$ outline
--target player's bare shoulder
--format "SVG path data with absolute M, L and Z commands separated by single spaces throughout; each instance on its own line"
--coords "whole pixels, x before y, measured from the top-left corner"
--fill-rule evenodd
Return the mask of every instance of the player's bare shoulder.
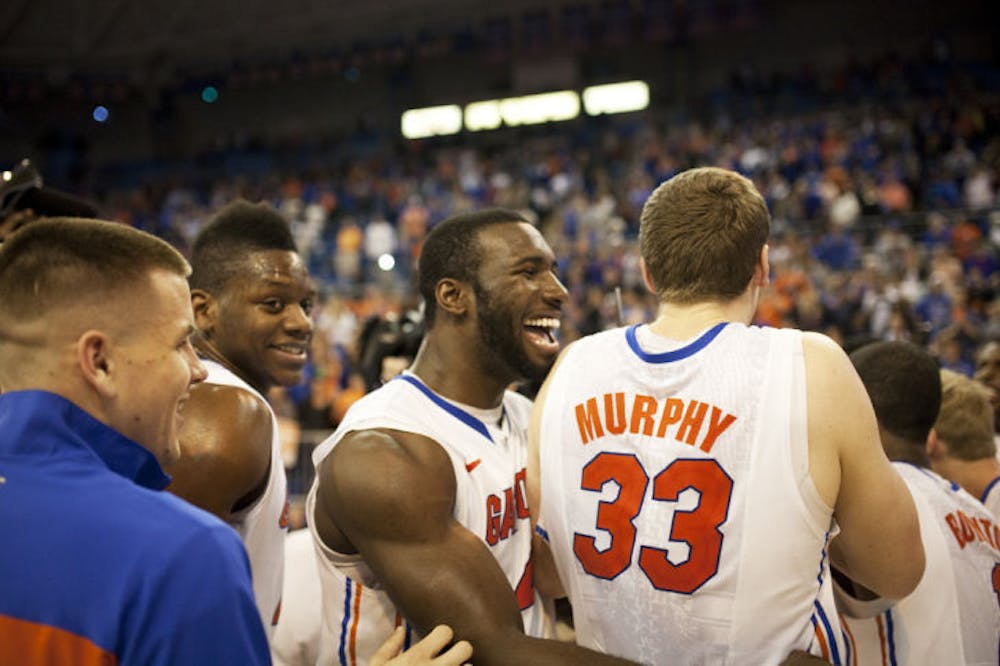
M 428 437 L 414 433 L 387 429 L 367 429 L 348 433 L 336 445 L 317 470 L 319 478 L 318 510 L 324 513 L 339 532 L 350 540 L 352 535 L 363 533 L 369 538 L 375 538 L 378 534 L 397 535 L 416 525 L 409 522 L 415 511 L 428 511 L 450 515 L 454 505 L 456 482 L 450 458 L 442 446 Z M 413 488 L 420 488 L 421 492 L 414 495 Z

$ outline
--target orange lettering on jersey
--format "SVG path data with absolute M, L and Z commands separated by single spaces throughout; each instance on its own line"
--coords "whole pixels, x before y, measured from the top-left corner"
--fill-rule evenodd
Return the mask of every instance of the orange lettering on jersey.
M 500 539 L 500 524 L 503 513 L 501 500 L 496 494 L 490 494 L 486 500 L 486 516 L 487 520 L 486 531 L 486 542 L 492 546 L 497 544 Z
M 604 394 L 605 422 L 605 427 L 609 433 L 618 435 L 623 433 L 626 427 L 625 404 L 625 394 L 620 392 L 613 395 L 609 394 Z M 614 407 L 612 407 L 612 397 L 614 400 Z
M 691 401 L 688 406 L 677 433 L 675 437 L 678 441 L 683 441 L 692 446 L 694 445 L 704 420 L 708 405 L 709 404 L 696 401 Z
M 500 540 L 507 539 L 512 532 L 516 530 L 515 504 L 513 492 L 513 488 L 506 488 L 504 492 L 505 498 L 505 503 L 502 522 L 499 533 Z
M 988 545 L 995 550 L 1000 550 L 1000 528 L 991 520 L 987 518 L 972 518 L 959 509 L 945 516 L 945 520 L 959 545 L 963 550 L 967 544 L 977 540 Z
M 961 528 L 957 517 L 952 513 L 950 513 L 945 516 L 945 520 L 959 544 L 961 548 L 964 548 L 965 542 L 962 537 Z
M 713 404 L 712 408 L 708 431 L 705 438 L 702 442 L 700 448 L 707 453 L 710 452 L 715 440 L 737 419 L 734 415 L 726 413 Z
M 652 396 L 639 394 L 634 396 L 621 392 L 615 392 L 589 398 L 574 408 L 581 444 L 586 445 L 591 441 L 605 436 L 605 431 L 612 435 L 630 434 L 652 437 L 665 438 L 672 426 L 676 426 L 676 432 L 668 433 L 679 442 L 698 447 L 708 454 L 720 436 L 736 421 L 737 417 L 710 403 L 695 400 L 687 401 L 674 397 L 664 398 L 661 410 L 659 400 Z
M 604 435 L 597 404 L 596 398 L 591 398 L 584 404 L 580 404 L 576 405 L 575 410 L 578 426 L 580 431 L 581 443 L 585 445 L 591 440 L 605 436 Z
M 523 573 L 515 589 L 516 596 L 520 610 L 524 611 L 529 608 L 534 602 L 534 593 L 533 562 L 529 560 Z
M 524 468 L 515 475 L 515 500 L 517 517 L 521 519 L 530 518 L 529 510 L 526 498 L 526 470 Z
M 657 430 L 656 436 L 660 438 L 665 437 L 667 427 L 679 421 L 683 412 L 683 401 L 676 398 L 668 398 L 665 402 L 661 417 L 660 423 Z
M 289 528 L 290 524 L 290 503 L 287 498 L 284 503 L 283 508 L 279 518 L 279 526 L 281 529 L 285 529 Z
M 994 524 L 987 518 L 979 518 L 978 521 L 981 525 L 981 529 L 984 534 L 987 541 L 989 543 L 996 549 L 1000 550 L 1000 527 Z
M 646 436 L 652 435 L 653 429 L 653 414 L 655 414 L 658 405 L 656 399 L 650 396 L 642 395 L 637 395 L 634 402 L 630 421 L 629 431 L 634 434 L 641 433 Z
M 515 476 L 514 483 L 511 487 L 505 488 L 502 493 L 490 494 L 486 499 L 486 526 L 485 541 L 492 547 L 518 530 L 518 520 L 526 520 L 530 518 L 526 497 L 526 470 L 522 468 Z

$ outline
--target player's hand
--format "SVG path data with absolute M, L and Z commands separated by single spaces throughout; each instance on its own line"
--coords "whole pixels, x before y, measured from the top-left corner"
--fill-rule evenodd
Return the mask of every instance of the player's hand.
M 404 627 L 398 627 L 385 643 L 374 653 L 368 663 L 372 666 L 458 666 L 467 662 L 473 652 L 471 644 L 466 641 L 459 641 L 444 653 L 438 654 L 454 637 L 453 629 L 445 625 L 438 625 L 424 638 L 405 652 L 400 653 L 405 637 Z

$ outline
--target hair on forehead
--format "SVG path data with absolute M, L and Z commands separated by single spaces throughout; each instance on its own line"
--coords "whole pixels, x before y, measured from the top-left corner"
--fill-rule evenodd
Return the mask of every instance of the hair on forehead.
M 266 203 L 253 203 L 240 199 L 221 208 L 197 236 L 193 244 L 191 264 L 193 269 L 190 280 L 191 288 L 213 292 L 222 291 L 230 278 L 241 273 L 244 269 L 248 253 L 271 250 L 297 252 L 296 245 L 288 223 L 278 211 Z
M 125 290 L 147 278 L 150 272 L 159 269 L 185 278 L 191 269 L 181 254 L 166 242 L 150 234 L 119 223 L 89 219 L 65 218 L 51 218 L 37 221 L 22 228 L 0 246 L 0 318 L 34 319 L 73 303 L 108 302 L 111 295 Z
M 530 223 L 523 215 L 514 210 L 502 208 L 491 208 L 475 212 L 456 215 L 441 222 L 430 232 L 424 242 L 418 264 L 419 289 L 425 303 L 425 319 L 428 326 L 433 323 L 436 311 L 435 289 L 438 283 L 443 279 L 449 278 L 471 284 L 475 281 L 482 259 L 478 236 L 481 231 L 494 225 L 514 223 Z
M 941 409 L 942 388 L 938 364 L 926 351 L 911 343 L 899 341 L 883 341 L 865 345 L 849 355 L 869 395 L 879 425 L 887 431 L 915 445 L 923 445 Z

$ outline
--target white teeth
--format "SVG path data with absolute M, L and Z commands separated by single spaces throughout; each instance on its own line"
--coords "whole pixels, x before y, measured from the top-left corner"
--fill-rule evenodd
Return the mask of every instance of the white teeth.
M 304 348 L 296 346 L 280 345 L 275 345 L 276 348 L 282 351 L 294 354 L 299 354 L 304 353 Z
M 560 327 L 560 320 L 553 318 L 536 318 L 538 319 L 525 320 L 525 326 L 538 327 L 558 330 Z

